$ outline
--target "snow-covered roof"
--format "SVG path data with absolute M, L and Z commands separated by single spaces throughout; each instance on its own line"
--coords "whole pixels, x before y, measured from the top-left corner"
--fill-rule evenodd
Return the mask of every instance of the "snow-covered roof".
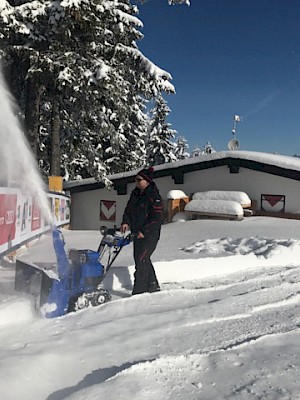
M 155 166 L 155 172 L 158 172 L 166 170 L 177 169 L 186 166 L 225 159 L 245 160 L 267 165 L 274 166 L 283 169 L 295 171 L 300 173 L 300 158 L 269 153 L 245 151 L 222 151 L 209 154 L 203 154 L 197 157 L 193 157 L 178 161 Z M 98 183 L 94 178 L 88 178 L 82 180 L 76 181 L 64 182 L 64 188 L 66 190 L 81 186 L 92 185 Z M 135 176 L 139 170 L 125 172 L 107 176 L 112 181 L 114 181 Z

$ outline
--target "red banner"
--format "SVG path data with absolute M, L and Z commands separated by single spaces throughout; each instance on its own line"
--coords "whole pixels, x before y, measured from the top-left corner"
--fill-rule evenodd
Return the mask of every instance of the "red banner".
M 11 242 L 15 238 L 16 230 L 16 215 L 17 199 L 17 195 L 4 194 L 0 194 L 0 245 Z
M 34 201 L 32 208 L 32 216 L 31 227 L 31 231 L 33 231 L 41 228 L 41 212 L 39 208 Z

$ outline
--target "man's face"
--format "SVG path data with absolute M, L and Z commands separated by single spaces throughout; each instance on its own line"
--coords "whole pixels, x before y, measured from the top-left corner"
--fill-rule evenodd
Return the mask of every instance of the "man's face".
M 135 178 L 136 185 L 140 190 L 144 190 L 149 184 L 149 182 L 147 181 L 142 177 L 138 175 Z

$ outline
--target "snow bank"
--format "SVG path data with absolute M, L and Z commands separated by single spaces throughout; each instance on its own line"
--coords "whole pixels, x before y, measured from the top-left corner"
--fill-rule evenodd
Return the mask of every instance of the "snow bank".
M 225 238 L 209 239 L 196 242 L 191 245 L 183 247 L 182 250 L 189 253 L 200 254 L 204 257 L 225 257 L 235 255 L 247 255 L 252 254 L 259 258 L 270 259 L 282 255 L 291 259 L 300 257 L 300 241 L 292 239 L 274 239 L 263 237 L 237 238 L 226 237 Z
M 250 207 L 251 205 L 251 201 L 249 197 L 245 192 L 237 191 L 208 191 L 204 192 L 200 192 L 194 193 L 194 194 L 192 198 L 194 200 L 216 200 L 235 201 L 242 205 L 242 207 Z
M 9 325 L 13 325 L 30 321 L 31 320 L 36 317 L 36 312 L 33 305 L 32 299 L 19 296 L 12 296 L 0 296 L 0 327 L 1 329 Z
M 175 214 L 172 219 L 172 222 L 185 222 L 189 220 L 190 218 L 191 217 L 187 214 L 183 212 L 179 212 Z

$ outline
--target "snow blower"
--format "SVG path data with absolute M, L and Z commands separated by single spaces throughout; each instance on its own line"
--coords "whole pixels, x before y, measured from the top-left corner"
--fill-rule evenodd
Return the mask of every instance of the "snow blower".
M 99 228 L 103 236 L 97 251 L 86 249 L 82 250 L 74 249 L 70 249 L 67 256 L 65 249 L 65 244 L 62 233 L 58 228 L 54 227 L 52 232 L 53 244 L 57 259 L 56 272 L 52 268 L 28 263 L 17 259 L 16 263 L 15 290 L 31 294 L 36 298 L 36 307 L 48 318 L 58 317 L 66 314 L 69 312 L 80 310 L 92 306 L 96 306 L 105 303 L 111 299 L 111 295 L 108 290 L 103 288 L 102 283 L 109 269 L 124 246 L 131 242 L 131 235 L 123 236 L 117 234 L 115 229 Z M 104 263 L 104 254 L 106 262 Z

